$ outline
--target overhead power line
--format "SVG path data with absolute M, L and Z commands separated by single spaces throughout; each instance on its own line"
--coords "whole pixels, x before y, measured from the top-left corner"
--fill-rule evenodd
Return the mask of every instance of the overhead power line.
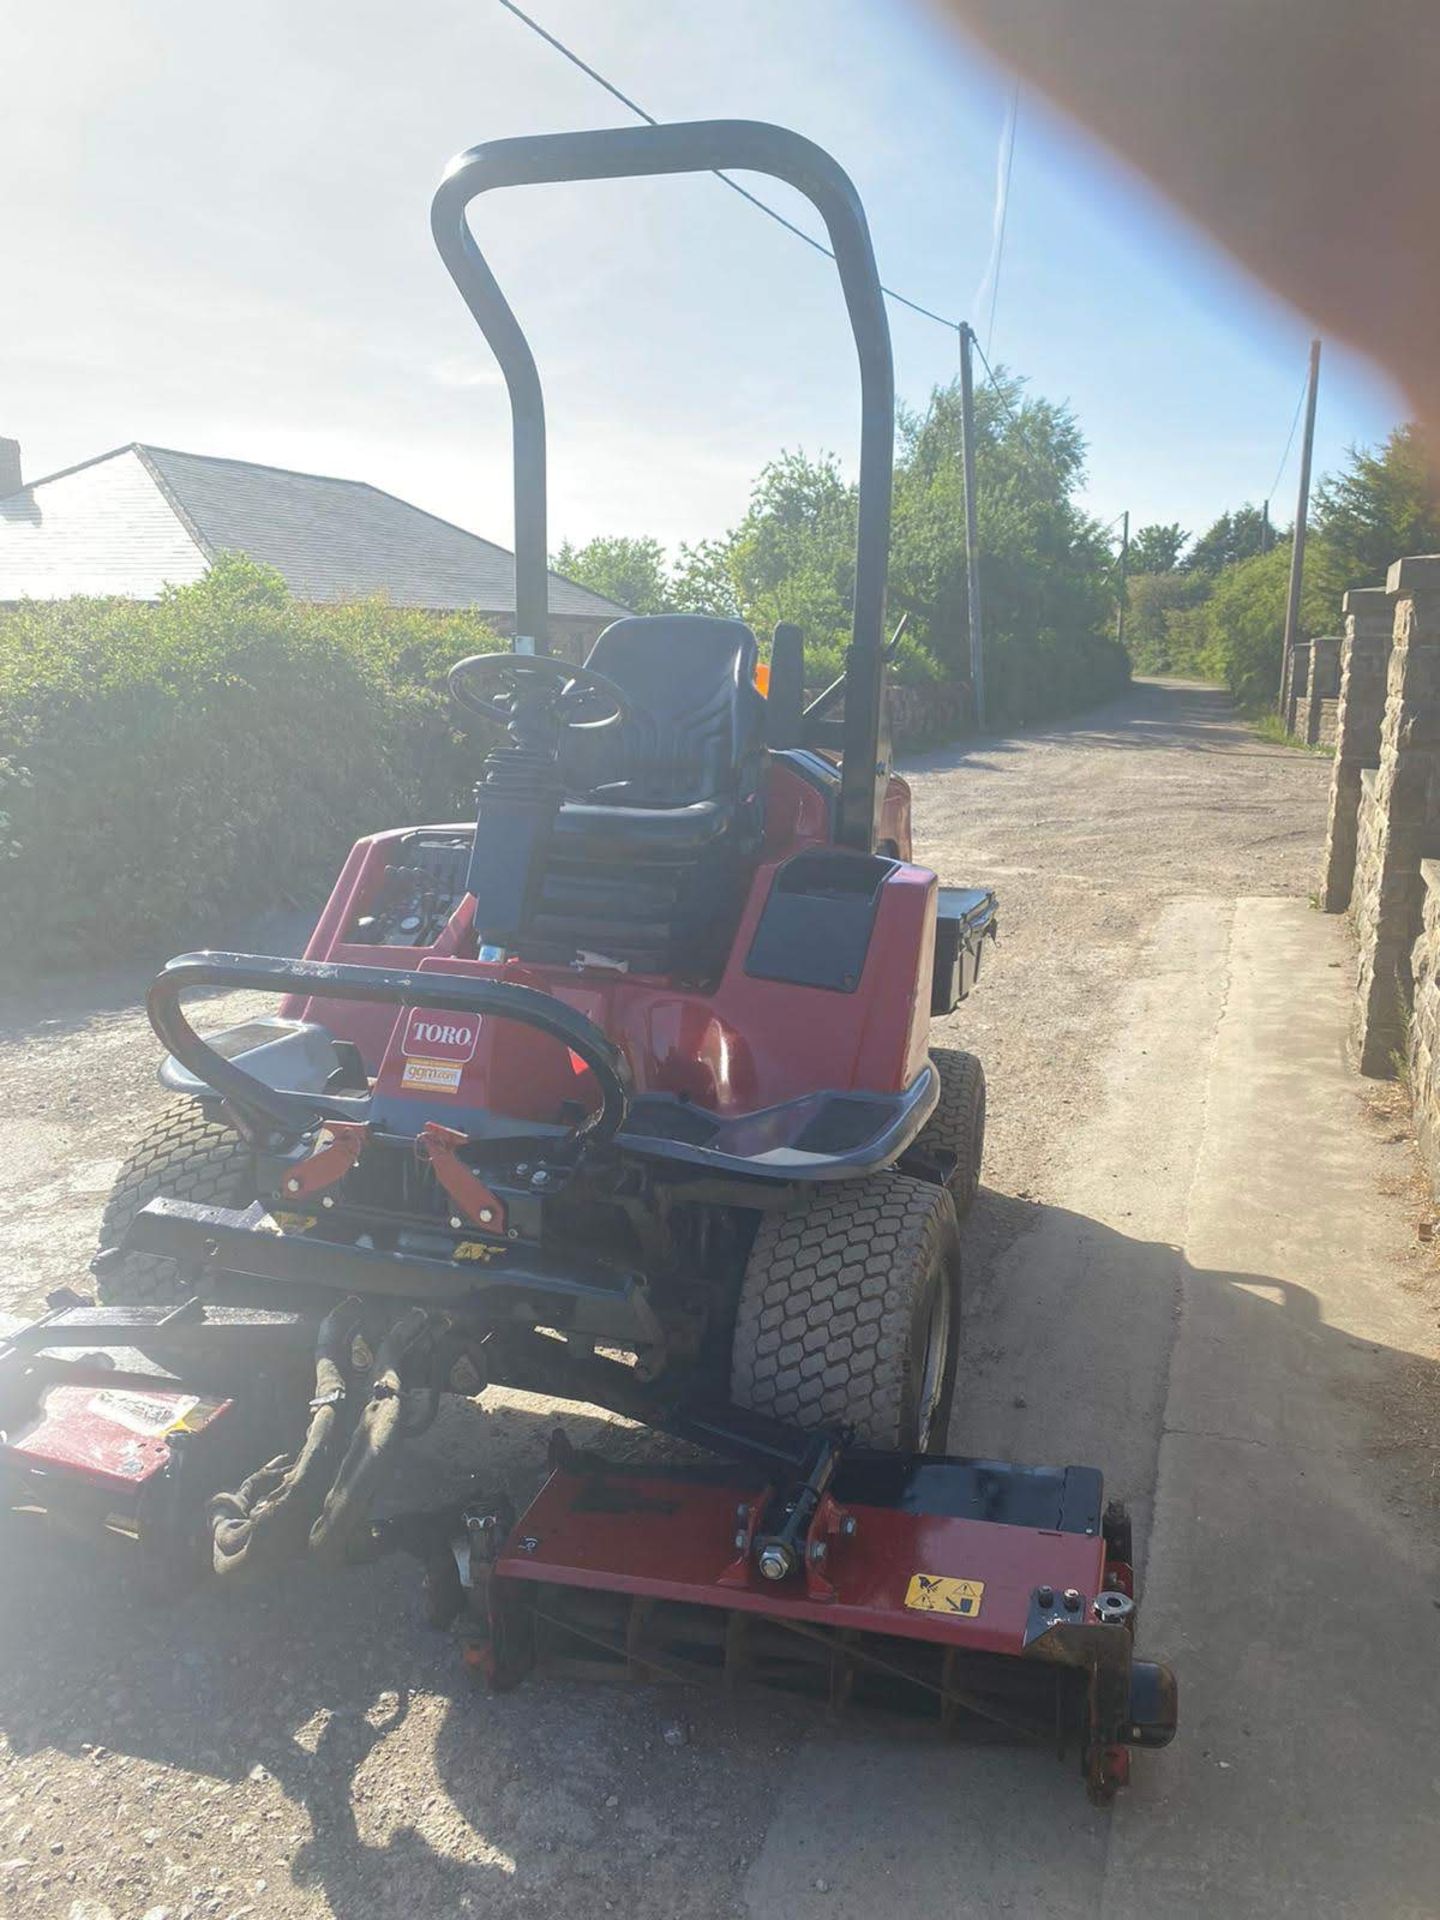
M 1268 501 L 1275 497 L 1291 452 L 1310 383 L 1310 375 L 1307 365 L 1307 372 L 1300 389 L 1285 446 L 1271 486 L 1263 497 Z
M 1012 424 L 1018 429 L 1021 423 L 1010 403 L 1009 398 L 990 365 L 983 350 L 971 328 L 971 338 L 991 385 L 1002 405 Z
M 503 7 L 569 62 L 640 119 L 652 126 L 660 124 L 656 118 L 526 12 L 512 0 L 498 0 Z M 815 251 L 832 260 L 836 257 L 831 249 L 726 173 L 717 169 L 713 171 L 716 179 Z M 938 313 L 894 289 L 881 285 L 886 297 L 922 317 L 946 328 L 958 335 L 961 323 Z

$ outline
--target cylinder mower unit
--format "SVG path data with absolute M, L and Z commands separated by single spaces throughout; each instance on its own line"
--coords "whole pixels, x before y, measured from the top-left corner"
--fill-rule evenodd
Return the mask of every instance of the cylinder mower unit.
M 0 1518 L 128 1538 L 166 1579 L 255 1577 L 301 1555 L 348 1566 L 400 1549 L 423 1562 L 432 1619 L 456 1627 L 472 1669 L 499 1687 L 555 1661 L 663 1679 L 761 1680 L 833 1702 L 878 1702 L 1009 1737 L 1075 1739 L 1095 1798 L 1124 1780 L 1130 1746 L 1165 1744 L 1176 1726 L 1170 1670 L 1137 1658 L 1129 1525 L 1091 1468 L 1030 1468 L 945 1456 L 959 1345 L 959 1221 L 978 1189 L 986 1104 L 979 1061 L 928 1036 L 972 991 L 997 915 L 988 889 L 945 888 L 911 859 L 910 792 L 891 769 L 883 674 L 894 389 L 883 299 L 855 189 L 828 155 L 791 133 L 750 122 L 714 122 L 494 142 L 459 157 L 435 197 L 434 230 L 445 263 L 500 361 L 514 410 L 517 636 L 513 651 L 462 661 L 450 674 L 457 707 L 488 736 L 472 821 L 380 832 L 356 843 L 301 960 L 202 952 L 170 962 L 149 994 L 173 1105 L 136 1143 L 103 1218 L 95 1300 L 56 1295 L 42 1319 L 0 1338 Z M 855 334 L 863 396 L 853 630 L 843 677 L 806 704 L 799 629 L 777 627 L 765 675 L 747 625 L 698 615 L 617 619 L 578 667 L 548 654 L 543 402 L 529 348 L 468 227 L 468 203 L 494 186 L 717 169 L 766 171 L 807 193 L 825 221 Z M 430 1511 L 386 1516 L 376 1501 L 397 1448 L 423 1434 L 447 1393 L 472 1398 L 492 1384 L 601 1407 L 706 1449 L 713 1465 L 618 1465 L 553 1442 L 550 1479 L 519 1518 L 482 1490 Z M 278 1013 L 202 1038 L 180 1004 L 194 988 L 248 989 L 280 997 Z

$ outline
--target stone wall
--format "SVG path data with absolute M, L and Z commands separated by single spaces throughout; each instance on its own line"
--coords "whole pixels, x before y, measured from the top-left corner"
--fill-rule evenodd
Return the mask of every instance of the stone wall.
M 1293 735 L 1311 745 L 1333 744 L 1340 682 L 1342 640 L 1340 636 L 1318 636 L 1309 643 L 1304 686 L 1297 697 Z
M 1352 911 L 1359 947 L 1352 1046 L 1362 1072 L 1388 1078 L 1407 1051 L 1413 951 L 1421 930 L 1425 891 L 1421 876 L 1422 861 L 1440 855 L 1440 555 L 1409 557 L 1392 566 L 1387 584 L 1395 603 L 1394 637 L 1389 662 L 1379 764 L 1371 778 L 1363 778 Z
M 1319 741 L 1334 745 L 1335 759 L 1330 792 L 1326 840 L 1319 887 L 1321 909 L 1331 913 L 1345 912 L 1350 907 L 1355 875 L 1357 832 L 1363 769 L 1378 767 L 1388 664 L 1394 621 L 1393 608 L 1386 588 L 1354 589 L 1344 596 L 1345 629 L 1340 656 L 1339 695 L 1332 720 L 1333 738 L 1327 741 L 1323 719 Z
M 1286 663 L 1286 677 L 1281 709 L 1286 733 L 1292 736 L 1296 733 L 1298 707 L 1302 695 L 1308 696 L 1310 641 L 1297 641 L 1291 646 Z
M 948 682 L 922 687 L 890 686 L 889 701 L 893 741 L 897 750 L 911 750 L 952 740 L 969 731 L 972 723 L 969 684 L 961 682 Z
M 1440 861 L 1426 859 L 1421 866 L 1422 899 L 1421 930 L 1412 951 L 1413 1005 L 1409 1029 L 1408 1065 L 1415 1122 L 1420 1148 L 1435 1191 L 1440 1194 Z

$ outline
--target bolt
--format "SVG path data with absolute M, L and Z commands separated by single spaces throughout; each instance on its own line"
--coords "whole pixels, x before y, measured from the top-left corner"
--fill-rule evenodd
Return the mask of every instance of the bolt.
M 301 1190 L 301 1182 L 299 1178 L 293 1176 L 286 1180 L 286 1190 L 293 1194 L 298 1194 Z
M 460 1231 L 463 1226 L 462 1218 L 458 1215 L 452 1215 L 449 1219 L 449 1225 L 452 1230 Z
M 332 1196 L 324 1195 L 321 1202 L 323 1208 L 328 1209 L 332 1209 L 335 1203 Z
M 840 1529 L 842 1536 L 848 1539 L 855 1537 L 858 1530 L 856 1521 L 853 1515 L 848 1515 L 842 1520 Z
M 1082 1597 L 1078 1589 L 1070 1588 L 1063 1593 L 1063 1603 L 1066 1610 L 1072 1612 L 1078 1611 L 1082 1603 Z
M 741 1502 L 736 1509 L 735 1517 L 738 1525 L 743 1526 L 749 1523 L 749 1508 L 747 1504 Z
M 480 1209 L 478 1217 L 481 1224 L 490 1224 L 494 1218 L 494 1213 L 493 1209 L 487 1207 Z
M 737 1550 L 743 1550 L 746 1543 L 746 1536 L 744 1531 L 737 1531 L 734 1537 L 734 1545 Z
M 1117 1590 L 1107 1590 L 1098 1595 L 1094 1603 L 1094 1611 L 1101 1621 L 1112 1624 L 1124 1624 L 1135 1612 L 1135 1603 L 1131 1597 Z
M 759 1569 L 763 1577 L 773 1581 L 784 1579 L 793 1569 L 793 1554 L 783 1543 L 772 1542 L 761 1551 L 758 1561 Z
M 1035 1599 L 1040 1608 L 1049 1608 L 1053 1606 L 1055 1598 L 1054 1589 L 1048 1585 L 1043 1585 L 1037 1589 Z
M 827 1559 L 827 1545 L 822 1541 L 817 1541 L 811 1544 L 810 1555 L 813 1562 L 820 1563 Z
M 507 1231 L 507 1238 L 512 1241 L 519 1239 L 519 1233 L 517 1229 L 512 1228 Z

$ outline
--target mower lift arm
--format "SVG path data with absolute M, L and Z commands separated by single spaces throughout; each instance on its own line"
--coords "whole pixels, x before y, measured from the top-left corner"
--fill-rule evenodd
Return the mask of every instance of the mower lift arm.
M 793 131 L 758 121 L 724 120 L 595 130 L 500 140 L 473 147 L 452 160 L 432 203 L 432 230 L 444 263 L 499 362 L 510 396 L 513 422 L 517 632 L 541 652 L 548 651 L 548 587 L 545 420 L 541 383 L 528 341 L 469 229 L 468 203 L 484 191 L 516 185 L 741 169 L 769 175 L 793 186 L 813 203 L 825 223 L 854 335 L 862 385 L 858 518 L 852 640 L 847 656 L 842 782 L 836 840 L 871 853 L 879 801 L 885 600 L 890 526 L 894 412 L 893 365 L 886 310 L 863 208 L 850 178 L 828 153 Z

